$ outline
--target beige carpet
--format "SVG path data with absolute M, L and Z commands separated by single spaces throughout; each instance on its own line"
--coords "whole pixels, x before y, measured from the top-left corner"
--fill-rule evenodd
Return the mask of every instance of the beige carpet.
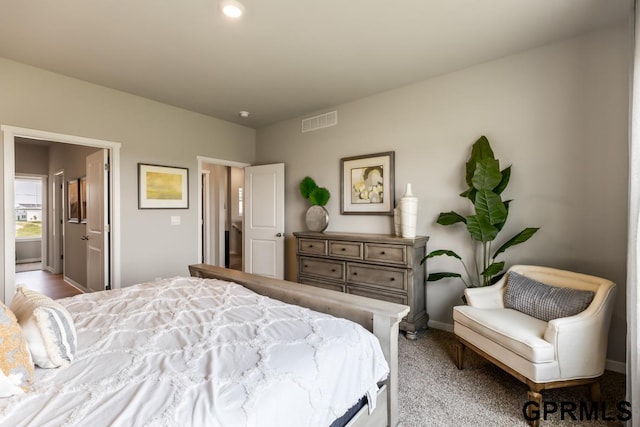
M 501 370 L 468 350 L 465 354 L 465 369 L 459 370 L 455 367 L 454 360 L 455 351 L 453 333 L 430 329 L 420 333 L 416 341 L 408 340 L 401 335 L 399 339 L 399 416 L 402 427 L 453 426 L 499 426 L 510 427 L 527 425 L 522 414 L 522 408 L 527 400 L 527 387 Z M 605 402 L 607 416 L 615 418 L 618 414 L 616 403 L 625 399 L 625 375 L 606 371 L 602 386 L 602 397 Z M 561 401 L 572 402 L 579 406 L 581 400 L 590 403 L 588 386 L 551 390 L 543 393 L 543 400 L 554 402 L 559 405 Z M 541 426 L 612 426 L 620 424 L 601 420 L 595 421 L 572 421 L 568 416 L 562 422 L 559 411 L 542 422 Z

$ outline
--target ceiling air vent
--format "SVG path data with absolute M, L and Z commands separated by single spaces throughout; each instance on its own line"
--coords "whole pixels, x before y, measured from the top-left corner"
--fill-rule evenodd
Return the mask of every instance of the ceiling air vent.
M 307 132 L 314 131 L 319 129 L 337 125 L 337 111 L 333 111 L 331 112 L 308 118 L 302 120 L 302 133 Z

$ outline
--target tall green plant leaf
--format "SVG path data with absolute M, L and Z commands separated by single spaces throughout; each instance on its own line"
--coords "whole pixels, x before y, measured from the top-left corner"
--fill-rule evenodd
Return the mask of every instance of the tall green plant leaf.
M 474 203 L 477 191 L 475 188 L 471 187 L 468 188 L 468 189 L 458 195 L 462 196 L 461 197 L 469 199 L 472 202 L 470 203 Z
M 429 281 L 435 281 L 440 280 L 444 278 L 458 278 L 462 277 L 461 274 L 457 273 L 449 272 L 440 272 L 438 273 L 433 273 L 429 274 L 426 280 Z
M 474 240 L 482 242 L 486 242 L 493 241 L 496 237 L 498 233 L 498 229 L 489 222 L 486 217 L 474 215 L 467 217 L 467 229 Z
M 466 164 L 466 181 L 469 187 L 473 186 L 472 181 L 473 175 L 474 177 L 477 162 L 483 159 L 488 159 L 486 158 L 495 159 L 494 155 L 488 140 L 485 136 L 481 136 L 473 145 L 470 157 Z
M 461 222 L 466 223 L 466 218 L 459 214 L 453 211 L 449 211 L 451 212 L 440 213 L 436 222 L 441 225 L 450 225 Z
M 491 225 L 502 224 L 506 221 L 507 210 L 499 195 L 489 190 L 479 190 L 476 197 L 474 206 L 476 211 L 476 215 L 485 218 Z
M 487 278 L 489 278 L 501 272 L 505 266 L 505 262 L 495 262 L 491 264 L 480 274 L 483 276 Z
M 499 168 L 499 162 L 494 159 L 483 159 L 477 162 L 475 172 L 472 178 L 472 185 L 477 190 L 492 190 L 498 186 L 503 178 Z
M 496 188 L 492 189 L 495 193 L 501 195 L 504 190 L 508 184 L 510 180 L 511 172 L 511 166 L 510 166 L 501 171 L 502 178 L 501 181 Z
M 508 200 L 502 202 L 505 208 L 505 215 L 503 221 L 499 223 L 494 224 L 499 231 L 501 231 L 505 224 L 508 218 L 509 212 L 509 208 L 511 201 L 512 200 Z
M 435 250 L 424 256 L 421 261 L 421 265 L 427 259 L 432 258 L 438 256 L 442 256 L 444 255 L 456 258 L 460 260 L 462 260 L 462 259 L 458 254 L 451 250 Z
M 526 228 L 510 239 L 499 248 L 493 255 L 492 259 L 494 259 L 501 253 L 505 251 L 509 248 L 516 245 L 520 244 L 530 239 L 540 228 L 536 228 L 530 227 L 532 228 Z

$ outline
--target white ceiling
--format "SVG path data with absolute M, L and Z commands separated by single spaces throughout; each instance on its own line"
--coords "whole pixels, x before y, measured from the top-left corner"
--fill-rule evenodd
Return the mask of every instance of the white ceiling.
M 335 105 L 589 31 L 627 21 L 632 9 L 632 0 L 243 0 L 247 12 L 241 21 L 232 22 L 221 15 L 217 0 L 0 0 L 0 56 L 70 76 L 255 128 L 285 119 L 318 111 Z M 252 114 L 245 120 L 238 116 L 240 109 Z

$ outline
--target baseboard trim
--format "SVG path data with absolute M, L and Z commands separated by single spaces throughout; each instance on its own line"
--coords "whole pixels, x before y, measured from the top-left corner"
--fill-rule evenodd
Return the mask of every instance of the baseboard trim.
M 605 367 L 605 369 L 626 375 L 626 363 L 607 359 Z
M 16 260 L 16 264 L 20 264 L 33 263 L 40 262 L 43 260 L 40 258 L 26 258 L 22 259 Z
M 428 322 L 428 327 L 431 328 L 445 331 L 453 333 L 454 329 L 452 324 L 437 321 L 429 320 Z
M 609 359 L 607 359 L 606 362 L 605 369 L 618 373 L 625 374 L 626 376 L 626 363 Z M 429 320 L 428 323 L 428 327 L 434 329 L 441 330 L 453 333 L 454 329 L 452 324 L 437 321 Z
M 64 281 L 66 282 L 70 285 L 74 287 L 84 293 L 87 293 L 88 291 L 89 290 L 78 283 L 66 276 L 67 275 L 63 276 Z

